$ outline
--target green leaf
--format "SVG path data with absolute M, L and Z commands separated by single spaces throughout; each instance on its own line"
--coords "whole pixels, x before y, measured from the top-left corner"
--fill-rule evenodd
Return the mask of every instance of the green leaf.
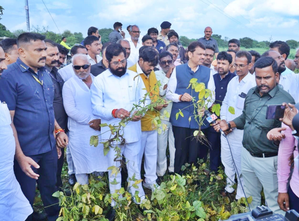
M 214 104 L 212 107 L 212 112 L 213 112 L 218 116 L 220 116 L 220 111 L 221 107 L 220 104 Z
M 193 134 L 194 138 L 195 137 L 198 135 L 199 131 L 200 130 L 195 130 Z
M 198 96 L 199 100 L 202 100 L 205 95 L 205 90 L 201 90 Z
M 197 78 L 192 78 L 191 80 L 190 78 L 190 83 L 193 84 L 197 82 Z
M 195 92 L 200 92 L 205 89 L 205 84 L 204 83 L 200 83 L 196 85 L 195 88 Z
M 99 140 L 98 136 L 91 136 L 90 139 L 90 146 L 92 146 L 97 147 L 99 142 Z
M 179 114 L 179 112 L 177 112 L 176 115 L 176 120 L 178 120 Z
M 182 117 L 184 117 L 184 115 L 182 111 L 180 109 L 179 111 L 179 115 Z
M 110 149 L 109 147 L 108 148 L 104 148 L 103 150 L 104 154 L 105 157 L 107 155 Z
M 212 95 L 211 90 L 207 89 L 205 89 L 205 98 L 212 97 Z
M 202 218 L 206 218 L 206 214 L 203 207 L 202 208 L 202 203 L 199 201 L 194 201 L 193 204 L 195 211 L 197 216 Z
M 117 180 L 115 179 L 111 182 L 110 183 L 110 184 L 115 185 L 116 185 L 120 182 L 115 181 Z
M 235 110 L 234 107 L 230 106 L 228 109 L 229 112 L 234 115 L 235 114 Z
M 106 123 L 102 124 L 100 124 L 100 127 L 105 127 L 109 125 Z
M 59 198 L 60 194 L 59 191 L 57 191 L 53 193 L 52 196 L 56 198 Z

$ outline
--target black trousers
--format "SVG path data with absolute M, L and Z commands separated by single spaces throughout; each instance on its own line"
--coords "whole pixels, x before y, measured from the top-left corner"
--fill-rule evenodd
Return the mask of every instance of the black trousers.
M 221 164 L 221 149 L 220 136 L 221 136 L 220 132 L 216 132 L 213 127 L 209 127 L 203 131 L 209 142 L 210 146 L 209 145 L 210 157 L 210 170 L 216 172 L 218 171 L 219 167 Z
M 182 174 L 181 167 L 186 163 L 193 164 L 197 165 L 197 159 L 205 159 L 206 161 L 208 150 L 208 145 L 202 144 L 198 141 L 196 139 L 193 134 L 195 130 L 195 129 L 186 128 L 173 126 L 173 130 L 175 141 L 175 145 L 176 151 L 175 156 L 174 171 L 175 173 Z M 202 131 L 205 132 L 206 128 Z
M 41 196 L 46 212 L 48 216 L 48 221 L 53 221 L 57 219 L 60 210 L 58 198 L 52 197 L 52 194 L 57 191 L 56 183 L 57 163 L 57 151 L 55 147 L 51 151 L 46 153 L 32 156 L 29 156 L 41 167 L 38 169 L 32 168 L 34 172 L 40 175 L 37 181 L 35 179 L 31 178 L 24 173 L 21 169 L 17 161 L 15 159 L 14 165 L 14 169 L 16 177 L 26 198 L 27 198 L 31 205 L 33 205 L 35 196 L 36 182 L 38 183 L 39 188 Z M 27 218 L 28 221 L 32 221 L 32 215 Z
M 58 159 L 57 172 L 57 183 L 56 185 L 58 189 L 62 188 L 62 180 L 61 176 L 63 164 L 64 162 L 65 148 L 61 148 L 61 152 L 62 154 L 60 158 Z

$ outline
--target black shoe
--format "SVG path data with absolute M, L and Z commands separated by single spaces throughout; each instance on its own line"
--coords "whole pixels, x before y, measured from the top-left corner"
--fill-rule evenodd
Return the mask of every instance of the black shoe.
M 163 176 L 158 176 L 157 180 L 156 181 L 159 186 L 163 181 Z
M 36 212 L 34 211 L 32 215 L 32 220 L 35 221 L 43 221 L 47 220 L 47 215 L 44 211 L 39 213 L 40 212 Z
M 68 181 L 71 186 L 75 185 L 76 181 L 77 181 L 75 175 L 76 174 L 72 174 L 68 176 L 70 177 L 69 178 Z
M 228 197 L 229 198 L 231 202 L 235 199 L 235 191 L 234 191 L 231 193 L 230 193 L 225 190 L 223 190 L 222 192 L 221 190 L 221 195 L 224 197 Z
M 114 221 L 116 216 L 116 212 L 114 208 L 112 207 L 111 207 L 106 216 L 106 218 L 110 221 Z

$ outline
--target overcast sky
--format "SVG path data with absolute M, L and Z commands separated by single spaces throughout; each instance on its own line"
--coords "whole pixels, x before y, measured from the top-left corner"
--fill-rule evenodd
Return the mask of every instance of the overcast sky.
M 85 37 L 88 27 L 95 26 L 99 28 L 112 28 L 114 22 L 117 21 L 123 23 L 123 30 L 130 24 L 137 24 L 141 30 L 141 35 L 145 34 L 148 28 L 153 27 L 160 29 L 160 23 L 166 20 L 172 23 L 172 29 L 176 30 L 180 36 L 184 35 L 190 38 L 198 38 L 203 36 L 203 31 L 206 26 L 211 26 L 214 34 L 222 35 L 222 37 L 235 38 L 249 37 L 258 40 L 286 40 L 293 39 L 299 41 L 299 0 L 174 0 L 170 1 L 164 0 L 74 0 L 29 0 L 30 22 L 31 26 L 47 27 L 49 30 L 62 33 L 65 29 L 74 32 L 82 32 Z M 0 5 L 5 9 L 1 22 L 11 31 L 19 29 L 26 30 L 25 0 L 8 0 L 1 1 Z M 46 9 L 45 4 L 50 12 L 50 15 Z

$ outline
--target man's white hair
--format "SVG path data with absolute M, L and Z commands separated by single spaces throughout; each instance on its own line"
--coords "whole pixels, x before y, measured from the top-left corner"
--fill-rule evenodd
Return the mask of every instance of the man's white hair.
M 74 65 L 74 61 L 77 59 L 79 59 L 86 60 L 89 64 L 90 62 L 88 60 L 88 58 L 86 54 L 75 54 L 72 58 L 72 62 Z

